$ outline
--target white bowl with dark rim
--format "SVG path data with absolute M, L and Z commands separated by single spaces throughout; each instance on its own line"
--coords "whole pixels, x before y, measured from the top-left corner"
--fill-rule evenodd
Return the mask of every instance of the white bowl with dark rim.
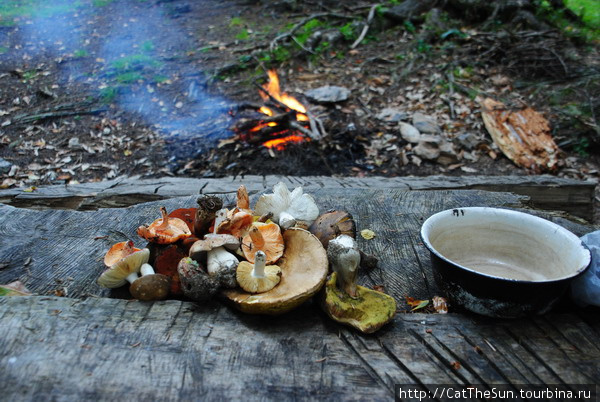
M 470 207 L 442 211 L 428 218 L 422 225 L 421 238 L 431 253 L 434 277 L 438 285 L 452 304 L 461 306 L 473 312 L 493 317 L 512 318 L 533 314 L 543 314 L 552 308 L 567 289 L 570 281 L 584 272 L 590 263 L 590 253 L 577 236 L 566 229 L 550 221 L 528 214 L 512 210 L 483 207 Z

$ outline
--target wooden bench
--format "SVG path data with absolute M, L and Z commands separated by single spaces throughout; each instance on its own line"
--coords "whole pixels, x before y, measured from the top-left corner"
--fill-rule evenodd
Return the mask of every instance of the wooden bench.
M 360 229 L 370 228 L 377 234 L 373 240 L 357 239 L 362 250 L 380 257 L 378 268 L 360 274 L 360 283 L 370 287 L 380 285 L 397 300 L 400 311 L 394 321 L 374 335 L 366 336 L 330 321 L 315 303 L 309 302 L 284 316 L 270 317 L 244 315 L 217 301 L 201 305 L 176 299 L 152 303 L 126 300 L 126 290 L 108 291 L 94 283 L 102 270 L 102 256 L 112 243 L 130 238 L 143 245 L 134 232 L 138 225 L 157 219 L 159 204 L 170 209 L 195 206 L 195 196 L 167 198 L 123 208 L 83 211 L 60 209 L 26 209 L 0 204 L 0 284 L 21 279 L 37 296 L 0 298 L 0 383 L 9 399 L 54 399 L 65 400 L 110 399 L 305 399 L 346 399 L 391 400 L 396 385 L 409 384 L 418 389 L 432 389 L 433 384 L 479 384 L 484 390 L 500 385 L 517 390 L 525 384 L 557 384 L 573 388 L 570 384 L 600 384 L 600 312 L 596 309 L 576 309 L 567 302 L 548 315 L 518 320 L 495 320 L 455 310 L 446 315 L 416 314 L 407 311 L 404 296 L 426 299 L 439 294 L 431 273 L 428 253 L 419 239 L 419 227 L 429 215 L 444 209 L 469 206 L 490 206 L 528 209 L 529 198 L 507 193 L 476 190 L 417 190 L 377 186 L 345 185 L 342 178 L 337 186 L 326 183 L 310 190 L 323 211 L 332 208 L 350 210 Z M 580 236 L 594 228 L 570 221 L 561 216 L 530 209 L 528 211 L 558 222 Z M 232 179 L 219 184 L 227 203 L 231 203 L 238 183 Z M 252 187 L 254 200 L 259 189 Z M 56 291 L 69 297 L 55 297 Z

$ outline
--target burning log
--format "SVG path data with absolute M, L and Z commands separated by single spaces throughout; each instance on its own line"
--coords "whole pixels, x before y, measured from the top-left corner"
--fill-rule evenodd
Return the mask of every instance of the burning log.
M 252 104 L 245 104 L 243 108 L 238 106 L 238 110 L 247 109 L 254 110 L 255 114 L 245 118 L 240 118 L 231 129 L 236 133 L 239 139 L 250 144 L 257 144 L 262 143 L 263 146 L 280 150 L 284 148 L 287 143 L 295 142 L 295 143 L 321 139 L 326 134 L 323 123 L 313 115 L 309 113 L 306 107 L 296 99 L 280 90 L 279 81 L 275 70 L 268 71 L 269 81 L 262 86 L 256 83 L 261 97 L 266 103 L 262 106 L 252 107 Z

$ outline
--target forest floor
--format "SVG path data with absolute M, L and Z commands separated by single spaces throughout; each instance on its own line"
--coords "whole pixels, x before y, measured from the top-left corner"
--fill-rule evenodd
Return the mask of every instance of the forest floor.
M 597 45 L 568 39 L 553 28 L 512 25 L 510 30 L 493 18 L 475 23 L 457 19 L 442 9 L 399 23 L 385 7 L 359 2 L 346 6 L 331 2 L 269 2 L 162 0 L 99 0 L 48 5 L 44 2 L 10 0 L 0 8 L 0 186 L 35 191 L 35 186 L 103 180 L 123 176 L 164 176 L 215 177 L 244 174 L 383 176 L 444 174 L 455 175 L 523 175 L 541 172 L 520 168 L 503 155 L 483 126 L 480 102 L 489 96 L 515 108 L 529 105 L 551 122 L 551 135 L 563 152 L 552 174 L 575 178 L 597 178 L 600 171 L 597 151 L 600 62 Z M 258 87 L 266 81 L 268 69 L 277 69 L 283 90 L 297 97 L 323 125 L 326 135 L 279 149 L 266 147 L 231 129 L 243 119 L 258 118 L 253 106 L 263 102 Z M 346 100 L 324 103 L 308 97 L 309 90 L 330 84 L 349 90 Z M 426 135 L 431 148 L 416 150 L 420 143 L 407 140 L 401 129 L 409 126 Z M 364 29 L 366 36 L 357 42 Z

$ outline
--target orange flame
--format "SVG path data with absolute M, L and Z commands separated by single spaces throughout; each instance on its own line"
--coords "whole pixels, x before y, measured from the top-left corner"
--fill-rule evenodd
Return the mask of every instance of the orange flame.
M 288 107 L 292 110 L 299 112 L 296 117 L 298 121 L 306 121 L 309 119 L 306 115 L 307 110 L 298 100 L 284 92 L 281 92 L 279 81 L 277 74 L 275 70 L 268 70 L 269 81 L 263 85 L 263 88 L 275 99 Z M 266 94 L 261 92 L 260 95 L 266 102 L 270 97 Z M 265 113 L 261 108 L 261 112 Z
M 297 135 L 291 135 L 284 137 L 275 139 L 264 142 L 263 145 L 268 148 L 273 148 L 277 150 L 283 150 L 286 144 L 293 143 L 299 143 L 309 141 L 309 139 L 303 136 Z

